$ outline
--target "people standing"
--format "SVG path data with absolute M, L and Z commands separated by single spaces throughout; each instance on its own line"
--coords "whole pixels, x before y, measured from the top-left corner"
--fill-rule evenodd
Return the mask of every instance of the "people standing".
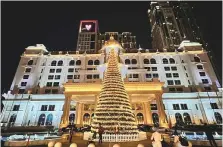
M 206 134 L 208 140 L 209 140 L 211 147 L 217 147 L 217 143 L 216 143 L 212 133 L 212 129 L 210 127 L 209 128 L 205 122 L 204 126 L 204 130 Z
M 155 133 L 154 131 L 153 135 L 152 133 L 151 140 L 153 140 L 152 145 L 154 147 L 162 147 L 161 140 L 162 142 L 162 137 L 160 133 L 159 133 L 157 128 L 154 128 Z
M 73 132 L 73 126 L 70 131 L 70 135 L 69 142 L 70 144 L 72 142 Z
M 102 134 L 104 133 L 104 129 L 101 125 L 101 123 L 99 123 L 99 127 L 98 131 L 99 137 L 99 144 L 102 143 Z

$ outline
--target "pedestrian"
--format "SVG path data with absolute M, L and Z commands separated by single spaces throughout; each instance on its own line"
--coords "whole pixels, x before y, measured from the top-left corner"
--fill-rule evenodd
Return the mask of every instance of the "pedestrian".
M 174 139 L 173 147 L 192 147 L 192 143 L 188 141 L 185 137 L 182 137 L 178 135 L 176 135 L 175 134 Z
M 162 147 L 161 140 L 162 142 L 162 137 L 160 133 L 159 133 L 157 128 L 154 128 L 154 131 L 156 131 L 152 134 L 151 139 L 153 141 L 152 144 L 153 147 Z
M 93 131 L 93 134 L 92 139 L 96 139 L 97 133 L 96 131 Z
M 204 130 L 206 134 L 208 140 L 209 140 L 211 147 L 217 147 L 217 145 L 214 138 L 212 133 L 212 129 L 208 126 L 207 125 L 205 122 L 204 126 Z
M 99 137 L 99 144 L 102 143 L 102 134 L 104 133 L 104 129 L 101 125 L 101 123 L 99 123 L 99 127 L 98 131 Z
M 73 142 L 72 141 L 73 133 L 73 128 L 71 128 L 70 133 L 69 143 Z

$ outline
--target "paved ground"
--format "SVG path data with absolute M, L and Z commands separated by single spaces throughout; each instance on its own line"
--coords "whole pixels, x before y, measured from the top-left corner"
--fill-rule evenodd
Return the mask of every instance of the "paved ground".
M 136 146 L 140 143 L 144 145 L 146 147 L 152 147 L 151 142 L 151 141 L 147 139 L 147 140 L 136 142 L 129 142 L 117 143 L 120 144 L 121 147 L 138 147 Z M 75 142 L 78 146 L 79 147 L 87 147 L 87 141 L 83 141 L 82 138 L 75 137 L 72 141 L 73 142 Z M 114 147 L 112 146 L 116 143 L 112 142 L 114 143 L 106 143 L 98 144 L 96 141 L 96 147 Z M 65 143 L 63 147 L 69 147 L 69 146 L 68 142 L 66 145 Z
M 146 140 L 134 142 L 128 142 L 118 143 L 116 144 L 120 144 L 121 147 L 138 147 L 136 146 L 140 143 L 144 145 L 146 147 L 152 147 L 151 143 L 152 145 L 152 143 L 150 139 L 151 134 L 150 133 L 148 137 L 147 137 L 148 139 Z M 85 141 L 84 142 L 83 137 L 73 137 L 72 142 L 76 143 L 78 147 L 87 147 L 87 141 Z M 112 142 L 114 143 L 106 143 L 98 144 L 96 141 L 96 147 L 114 147 L 112 146 L 116 143 Z M 62 147 L 69 147 L 70 145 L 70 143 L 64 143 Z M 39 146 L 28 146 L 31 147 L 47 147 L 47 145 L 41 145 Z M 169 144 L 170 140 L 169 139 L 165 137 L 165 142 L 166 140 Z M 204 147 L 204 146 L 194 146 L 193 144 L 193 147 Z M 205 147 L 208 147 L 206 145 Z

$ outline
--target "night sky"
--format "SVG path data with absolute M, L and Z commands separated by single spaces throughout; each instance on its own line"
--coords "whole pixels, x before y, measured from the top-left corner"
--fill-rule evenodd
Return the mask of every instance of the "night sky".
M 151 48 L 150 27 L 147 11 L 149 7 L 149 2 L 79 2 L 72 1 L 62 2 L 56 1 L 54 2 L 1 2 L 2 9 L 1 10 L 2 14 L 1 27 L 2 32 L 1 37 L 2 37 L 1 64 L 1 90 L 8 91 L 13 80 L 21 55 L 26 47 L 37 44 L 43 44 L 47 47 L 48 51 L 64 50 L 75 50 L 76 46 L 79 24 L 80 20 L 88 19 L 97 20 L 99 21 L 99 29 L 101 33 L 110 31 L 121 32 L 131 32 L 136 36 L 137 42 L 143 48 Z M 213 2 L 189 2 L 190 5 L 194 7 L 194 12 L 197 22 L 201 29 L 204 37 L 209 46 L 214 52 L 219 75 L 221 75 L 222 67 L 222 7 L 222 2 Z

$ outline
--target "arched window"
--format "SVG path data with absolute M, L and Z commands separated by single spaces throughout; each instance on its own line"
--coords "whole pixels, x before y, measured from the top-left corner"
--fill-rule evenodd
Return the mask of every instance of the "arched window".
M 42 114 L 39 116 L 38 125 L 44 125 L 45 121 L 45 116 L 46 118 L 45 114 Z
M 51 66 L 56 66 L 57 60 L 56 62 L 55 60 L 51 62 Z
M 90 115 L 87 113 L 85 113 L 83 117 L 83 123 L 86 124 L 90 124 Z
M 137 64 L 137 60 L 136 59 L 132 59 L 132 64 Z
M 184 119 L 184 122 L 187 124 L 192 124 L 192 122 L 189 114 L 188 113 L 184 113 L 183 115 Z
M 170 63 L 171 64 L 175 64 L 175 60 L 172 58 L 169 59 Z
M 75 118 L 75 114 L 73 113 L 72 112 L 69 116 L 69 123 L 72 124 L 74 123 Z
M 144 64 L 149 64 L 149 60 L 148 59 L 144 59 Z
M 75 62 L 76 61 L 72 60 L 69 62 L 69 66 L 74 66 Z
M 76 63 L 76 65 L 81 65 L 81 60 L 77 60 Z
M 200 58 L 196 56 L 194 58 L 195 63 L 196 62 L 200 62 Z
M 153 58 L 151 59 L 150 60 L 151 65 L 152 64 L 156 64 L 156 60 Z
M 16 114 L 12 114 L 14 115 L 11 115 L 9 122 L 10 123 L 15 123 L 17 115 Z
M 139 113 L 136 115 L 138 124 L 144 124 L 144 118 L 142 113 Z
M 199 69 L 203 69 L 203 66 L 201 65 L 197 65 L 198 70 Z
M 130 64 L 130 60 L 128 59 L 126 59 L 125 62 L 125 64 Z
M 100 61 L 99 60 L 95 60 L 94 63 L 94 65 L 99 65 L 100 63 Z
M 158 127 L 159 125 L 159 117 L 157 113 L 152 113 L 152 117 L 154 125 L 154 126 Z
M 58 66 L 62 66 L 63 65 L 63 61 L 62 60 L 58 61 L 57 67 Z
M 217 124 L 222 124 L 222 117 L 220 113 L 216 112 L 214 114 Z
M 93 65 L 93 60 L 89 60 L 88 63 L 88 65 Z
M 168 64 L 168 60 L 165 58 L 163 58 L 163 64 Z
M 52 125 L 53 115 L 52 114 L 48 114 L 47 117 L 46 121 L 46 125 Z
M 33 65 L 33 60 L 29 60 L 27 64 L 29 65 Z
M 183 122 L 182 115 L 180 113 L 176 113 L 175 116 L 176 122 L 181 123 Z

